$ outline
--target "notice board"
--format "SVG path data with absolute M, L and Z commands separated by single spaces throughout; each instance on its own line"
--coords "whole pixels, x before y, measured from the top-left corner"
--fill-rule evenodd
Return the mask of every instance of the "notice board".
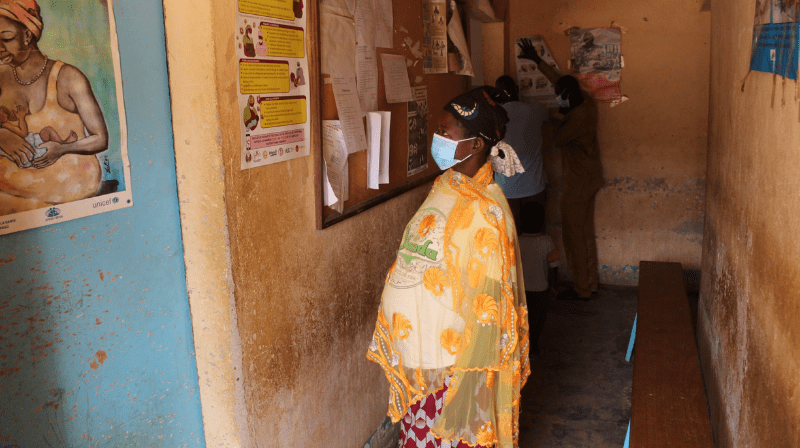
M 325 73 L 321 60 L 326 58 L 325 49 L 335 45 L 345 45 L 349 43 L 325 41 L 326 31 L 320 29 L 321 16 L 332 10 L 325 5 L 340 6 L 342 17 L 323 16 L 322 23 L 339 22 L 347 24 L 348 5 L 357 4 L 359 0 L 322 0 L 320 4 L 309 5 L 309 31 L 313 39 L 313 45 L 309 52 L 313 96 L 320 99 L 316 107 L 312 107 L 312 130 L 315 142 L 313 150 L 319 162 L 316 167 L 317 227 L 321 229 L 342 221 L 374 206 L 435 179 L 441 172 L 430 156 L 430 143 L 437 128 L 439 114 L 446 102 L 470 88 L 471 77 L 451 73 L 431 73 L 429 61 L 436 51 L 445 58 L 459 60 L 446 53 L 455 51 L 451 41 L 446 49 L 426 36 L 432 23 L 445 22 L 453 16 L 452 5 L 459 10 L 458 20 L 469 37 L 468 22 L 460 19 L 470 17 L 469 4 L 432 0 L 439 4 L 434 10 L 427 1 L 391 1 L 391 47 L 376 47 L 377 76 L 377 110 L 391 112 L 389 139 L 388 182 L 375 189 L 367 188 L 367 151 L 352 152 L 347 156 L 348 196 L 341 212 L 324 205 L 325 174 L 326 168 L 323 152 L 323 120 L 340 120 L 335 99 L 331 73 Z M 403 56 L 413 93 L 426 93 L 426 101 L 387 103 L 384 81 L 384 72 L 381 60 L 383 54 Z

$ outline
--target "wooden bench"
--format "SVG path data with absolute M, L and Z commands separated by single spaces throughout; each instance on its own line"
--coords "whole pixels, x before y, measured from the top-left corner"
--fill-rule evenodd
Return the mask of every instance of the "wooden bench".
M 630 433 L 630 448 L 692 448 L 713 447 L 713 442 L 706 396 L 701 372 L 694 331 L 680 263 L 641 261 L 639 273 L 639 288 L 632 390 Z

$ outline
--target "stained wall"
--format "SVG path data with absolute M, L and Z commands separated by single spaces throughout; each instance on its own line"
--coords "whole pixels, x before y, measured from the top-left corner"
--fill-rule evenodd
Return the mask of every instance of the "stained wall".
M 160 447 L 205 446 L 189 304 L 187 297 L 179 218 L 161 2 L 153 0 L 114 0 L 119 39 L 134 206 L 129 208 L 0 237 L 0 445 L 25 447 L 108 446 Z
M 320 163 L 319 154 L 244 171 L 240 171 L 239 112 L 237 108 L 237 64 L 234 52 L 235 9 L 230 2 L 170 0 L 165 2 L 173 106 L 174 110 L 194 110 L 204 104 L 207 113 L 177 117 L 175 133 L 179 190 L 187 252 L 187 270 L 195 331 L 204 333 L 210 340 L 197 339 L 198 364 L 208 445 L 268 447 L 322 446 L 360 448 L 382 424 L 388 408 L 388 385 L 380 368 L 365 358 L 373 330 L 385 275 L 394 258 L 405 225 L 425 197 L 430 187 L 421 187 L 324 230 L 315 230 L 315 166 Z M 241 386 L 241 398 L 234 395 Z
M 596 224 L 600 279 L 603 283 L 636 285 L 639 260 L 678 261 L 688 270 L 700 269 L 703 232 L 707 135 L 710 13 L 701 11 L 702 3 L 696 0 L 677 0 L 668 2 L 592 0 L 547 0 L 543 1 L 509 0 L 506 52 L 506 73 L 514 74 L 513 38 L 542 34 L 563 73 L 568 73 L 569 37 L 564 32 L 573 27 L 587 28 L 617 26 L 621 27 L 624 64 L 622 72 L 622 93 L 631 99 L 615 107 L 599 103 L 599 138 L 606 186 L 598 193 L 596 204 Z M 561 193 L 560 153 L 554 148 L 545 129 L 544 157 L 550 184 L 548 188 L 548 232 L 560 241 L 560 214 L 557 206 Z
M 797 255 L 800 251 L 800 180 L 797 168 L 800 163 L 800 102 L 797 98 L 797 83 L 757 72 L 748 73 L 755 5 L 752 0 L 712 1 L 711 44 L 711 90 L 705 235 L 704 239 L 698 339 L 717 447 L 781 447 L 800 446 L 800 301 L 800 266 Z

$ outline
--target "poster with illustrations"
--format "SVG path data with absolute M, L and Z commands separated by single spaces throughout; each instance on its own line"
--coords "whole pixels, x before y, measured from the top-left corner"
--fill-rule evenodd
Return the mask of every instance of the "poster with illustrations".
M 750 69 L 775 74 L 796 80 L 798 75 L 798 56 L 800 55 L 798 47 L 798 34 L 800 30 L 798 26 L 798 2 L 791 0 L 756 0 Z
M 516 78 L 519 89 L 519 94 L 520 100 L 529 102 L 534 101 L 538 102 L 548 107 L 558 107 L 554 87 L 545 76 L 537 67 L 533 61 L 526 59 L 517 58 L 515 58 L 516 64 Z M 542 60 L 559 70 L 542 36 L 516 37 L 515 42 L 516 55 L 520 55 L 520 49 L 519 45 L 522 39 L 529 39 L 536 49 Z
M 798 5 L 797 0 L 772 0 L 772 23 L 787 23 L 798 22 Z
M 241 170 L 284 161 L 308 155 L 310 150 L 310 114 L 307 54 L 306 6 L 303 0 L 237 0 L 237 18 L 235 40 L 239 76 L 238 80 L 241 141 Z
M 0 2 L 0 33 L 3 37 L 4 51 L 0 52 L 0 235 L 62 222 L 131 206 L 132 200 L 119 55 L 112 0 L 75 2 L 56 0 L 16 0 Z
M 446 17 L 447 13 L 447 8 L 445 0 L 423 0 L 423 27 L 424 31 L 423 42 L 423 73 L 427 74 L 448 73 L 447 27 Z
M 621 30 L 616 28 L 595 28 L 591 29 L 574 29 L 570 31 L 571 54 L 571 66 L 583 88 L 597 101 L 604 102 L 620 102 L 622 94 L 620 85 L 622 65 L 621 44 Z
M 592 29 L 573 29 L 570 33 L 571 59 L 573 71 L 580 74 L 593 74 L 605 76 L 610 81 L 620 80 L 621 71 L 621 33 L 619 29 L 611 28 L 596 28 Z
M 411 176 L 427 169 L 428 165 L 428 117 L 427 86 L 416 86 L 412 88 L 413 100 L 407 103 L 408 130 L 408 153 L 407 176 Z

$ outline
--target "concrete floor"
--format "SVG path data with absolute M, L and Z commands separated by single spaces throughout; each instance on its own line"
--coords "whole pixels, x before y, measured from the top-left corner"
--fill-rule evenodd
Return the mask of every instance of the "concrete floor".
M 547 318 L 539 345 L 544 352 L 539 356 L 531 355 L 531 376 L 522 391 L 519 448 L 622 448 L 630 416 L 631 384 L 633 365 L 624 360 L 636 309 L 637 287 L 601 287 L 595 300 L 588 302 L 550 300 Z

